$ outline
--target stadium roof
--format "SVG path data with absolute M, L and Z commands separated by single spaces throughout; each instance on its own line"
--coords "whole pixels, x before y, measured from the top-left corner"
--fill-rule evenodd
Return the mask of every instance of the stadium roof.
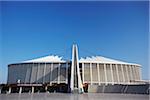
M 109 63 L 114 64 L 129 64 L 141 66 L 139 64 L 131 63 L 124 62 L 119 60 L 112 59 L 100 56 L 91 56 L 93 57 L 88 57 L 82 58 L 78 61 L 81 62 L 85 62 L 89 63 L 87 62 L 101 63 L 106 63 L 111 64 Z
M 91 57 L 87 57 L 79 59 L 79 62 L 92 63 L 90 62 L 97 63 L 102 63 L 111 64 L 109 63 L 114 64 L 129 64 L 141 66 L 139 64 L 131 63 L 129 63 L 121 61 L 108 58 L 100 56 L 93 56 Z M 41 62 L 40 63 L 48 62 L 46 63 L 50 62 L 48 63 L 55 62 L 67 62 L 64 60 L 62 60 L 62 57 L 53 55 L 51 55 L 47 56 L 38 58 L 25 61 L 22 62 L 27 63 L 31 62 L 30 63 L 32 62 L 35 63 Z

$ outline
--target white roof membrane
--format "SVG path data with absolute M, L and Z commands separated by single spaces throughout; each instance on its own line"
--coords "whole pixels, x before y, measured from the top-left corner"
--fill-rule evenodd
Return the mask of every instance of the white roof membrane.
M 41 63 L 47 62 L 51 62 L 49 63 L 54 62 L 64 62 L 66 61 L 62 60 L 62 57 L 52 55 L 48 55 L 50 56 L 47 56 L 39 58 L 29 60 L 25 61 L 22 62 L 28 62 L 26 63 L 31 62 L 43 62 Z
M 93 57 L 88 57 L 82 58 L 78 61 L 80 62 L 91 63 L 91 62 L 96 63 L 105 63 L 118 64 L 129 64 L 132 65 L 130 64 L 135 65 L 141 66 L 139 64 L 131 63 L 129 63 L 121 61 L 108 58 L 100 56 L 91 56 Z
M 108 58 L 101 56 L 93 56 L 89 57 L 85 57 L 84 59 L 82 56 L 80 60 L 79 58 L 79 62 L 82 63 L 82 62 L 87 63 L 105 63 L 108 64 L 106 63 L 111 64 L 127 64 L 141 66 L 141 65 L 133 63 L 129 63 L 122 61 Z M 38 58 L 25 61 L 22 62 L 27 63 L 33 63 L 31 62 L 36 63 L 40 63 L 38 62 L 42 63 L 47 62 L 48 63 L 49 62 L 50 63 L 55 62 L 53 63 L 58 62 L 66 62 L 66 61 L 61 59 L 63 58 L 58 56 L 52 55 L 47 56 Z

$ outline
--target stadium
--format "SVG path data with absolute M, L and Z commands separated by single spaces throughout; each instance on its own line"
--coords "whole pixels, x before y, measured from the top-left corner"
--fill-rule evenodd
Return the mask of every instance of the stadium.
M 10 93 L 23 93 L 28 92 L 32 93 L 41 92 L 53 92 L 74 93 L 97 93 L 95 92 L 102 93 L 128 93 L 145 94 L 149 94 L 149 86 L 148 82 L 142 80 L 141 77 L 141 65 L 133 63 L 129 63 L 104 57 L 100 56 L 96 56 L 81 58 L 78 57 L 78 49 L 77 45 L 73 45 L 72 52 L 72 59 L 68 61 L 64 60 L 62 57 L 51 55 L 44 57 L 28 60 L 17 63 L 9 64 L 8 67 L 8 75 L 7 86 L 2 86 L 4 87 L 0 90 Z

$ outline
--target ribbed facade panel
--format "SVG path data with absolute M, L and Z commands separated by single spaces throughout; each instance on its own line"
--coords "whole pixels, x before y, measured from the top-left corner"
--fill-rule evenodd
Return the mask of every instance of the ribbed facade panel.
M 121 69 L 122 66 L 119 64 L 117 64 L 118 72 L 119 78 L 119 82 L 122 83 L 123 81 L 123 73 Z
M 128 75 L 126 67 L 126 65 L 122 65 L 124 73 L 124 79 L 126 80 L 124 80 L 126 83 L 129 82 Z
M 90 64 L 89 63 L 85 63 L 84 66 L 84 81 L 88 83 L 92 82 L 91 81 L 90 66 Z
M 66 81 L 66 64 L 61 64 L 60 67 L 60 81 Z
M 92 65 L 92 78 L 93 76 L 92 81 L 95 82 L 93 83 L 98 82 L 98 75 L 97 64 L 95 63 L 93 64 Z
M 114 64 L 112 64 L 112 68 L 113 74 L 114 83 L 117 83 L 118 81 L 117 72 L 116 65 Z
M 46 64 L 45 73 L 45 83 L 50 83 L 51 70 L 51 64 Z
M 69 63 L 21 63 L 19 64 L 15 64 L 9 65 L 8 70 L 8 83 L 10 84 L 19 82 L 22 83 L 63 83 L 67 83 L 68 81 L 68 72 L 71 66 L 71 64 Z M 130 84 L 130 81 L 135 80 L 140 80 L 141 77 L 140 66 L 125 64 L 114 64 L 96 63 L 82 63 L 81 65 L 80 63 L 81 69 L 79 70 L 83 70 L 81 72 L 83 82 L 85 83 L 94 84 Z M 19 80 L 21 81 L 18 81 Z
M 27 64 L 26 67 L 27 68 L 26 72 L 25 83 L 30 83 L 31 76 L 32 68 L 32 64 Z
M 38 64 L 34 64 L 33 63 L 31 76 L 30 83 L 35 83 L 37 78 L 38 68 Z
M 58 70 L 59 64 L 53 64 L 52 75 L 52 80 L 51 81 L 55 83 L 56 82 L 57 84 L 58 80 Z
M 100 83 L 105 83 L 105 77 L 104 68 L 104 64 L 100 64 L 99 67 L 100 79 Z
M 81 64 L 84 65 L 84 76 L 83 74 L 84 78 L 84 83 L 88 83 L 92 84 L 95 83 L 100 84 L 98 83 L 102 84 L 100 83 L 109 84 L 131 84 L 131 81 L 138 80 L 140 80 L 140 67 L 138 66 L 133 65 L 117 64 L 109 64 L 93 63 L 85 63 Z M 98 67 L 99 69 L 99 75 L 98 72 Z M 99 64 L 99 66 L 96 65 Z M 91 64 L 91 69 L 90 67 Z
M 111 64 L 106 64 L 106 72 L 107 78 L 107 82 L 112 82 L 111 72 L 110 65 Z

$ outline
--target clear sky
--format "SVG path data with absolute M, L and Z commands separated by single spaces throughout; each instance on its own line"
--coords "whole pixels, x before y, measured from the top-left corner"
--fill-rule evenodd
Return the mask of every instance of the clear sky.
M 137 63 L 142 65 L 142 73 L 143 79 L 148 79 L 148 44 L 149 22 L 149 7 L 148 2 L 137 1 L 133 2 L 129 1 L 123 2 L 118 1 L 96 2 L 33 2 L 1 2 L 0 27 L 0 77 L 0 83 L 6 82 L 7 78 L 7 66 L 8 64 L 22 61 L 43 56 L 53 54 L 62 56 L 66 59 L 71 59 L 71 47 L 73 43 L 78 44 L 79 48 L 79 56 L 82 57 L 95 55 L 99 55 L 112 58 L 121 60 L 133 63 Z

